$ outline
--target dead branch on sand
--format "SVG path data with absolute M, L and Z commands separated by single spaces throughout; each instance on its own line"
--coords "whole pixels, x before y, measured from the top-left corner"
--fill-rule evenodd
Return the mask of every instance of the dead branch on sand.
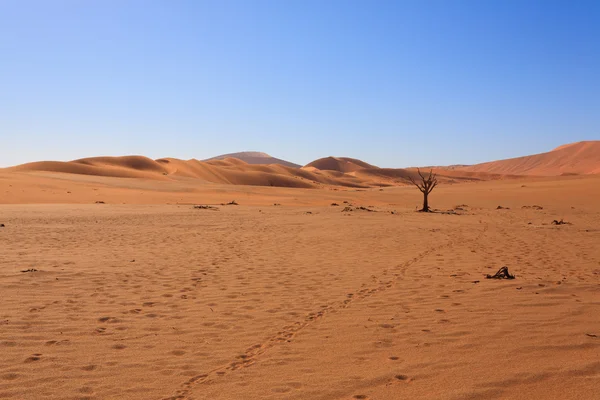
M 490 275 L 488 274 L 486 275 L 486 279 L 515 279 L 515 276 L 510 274 L 508 270 L 508 267 L 504 266 L 502 266 L 494 275 Z

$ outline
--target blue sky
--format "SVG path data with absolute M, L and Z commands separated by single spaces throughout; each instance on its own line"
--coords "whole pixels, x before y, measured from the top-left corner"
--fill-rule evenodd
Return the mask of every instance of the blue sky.
M 138 154 L 153 157 L 204 158 L 228 152 L 255 150 L 303 164 L 328 155 L 356 157 L 383 167 L 480 162 L 542 152 L 568 142 L 600 139 L 600 1 L 455 0 L 383 1 L 249 1 L 132 1 L 124 0 L 54 1 L 2 0 L 0 4 L 0 167 L 44 159 L 69 160 L 88 156 Z

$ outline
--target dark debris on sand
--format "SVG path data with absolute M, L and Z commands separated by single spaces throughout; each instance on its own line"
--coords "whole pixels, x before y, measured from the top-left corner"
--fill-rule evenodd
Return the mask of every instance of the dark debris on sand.
M 502 266 L 494 275 L 490 275 L 488 274 L 486 275 L 486 279 L 515 279 L 515 276 L 510 274 L 508 270 L 508 267 L 504 266 Z
M 538 205 L 534 205 L 530 206 L 522 206 L 522 209 L 530 209 L 539 210 L 543 210 L 543 207 Z
M 372 212 L 376 212 L 376 210 L 366 207 L 360 206 L 354 207 L 354 208 L 350 206 L 346 206 L 342 211 L 343 212 L 363 211 Z
M 194 205 L 193 208 L 196 209 L 203 209 L 217 211 L 220 209 L 217 207 L 206 205 Z

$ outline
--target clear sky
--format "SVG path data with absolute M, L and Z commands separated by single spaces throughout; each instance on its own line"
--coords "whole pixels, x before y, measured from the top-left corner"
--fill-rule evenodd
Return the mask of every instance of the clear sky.
M 0 0 L 0 167 L 36 160 L 67 160 L 90 156 L 140 154 L 151 157 L 204 158 L 224 153 L 254 150 L 302 164 L 327 155 L 356 157 L 383 167 L 472 163 L 547 151 L 563 143 L 600 139 L 600 1 L 456 0 L 377 1 L 293 0 L 254 1 L 112 0 L 58 1 Z

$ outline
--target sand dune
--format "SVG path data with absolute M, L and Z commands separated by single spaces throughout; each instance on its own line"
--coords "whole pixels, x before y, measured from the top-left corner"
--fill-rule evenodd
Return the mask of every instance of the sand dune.
M 314 161 L 306 165 L 304 168 L 310 169 L 314 168 L 315 169 L 341 172 L 345 173 L 352 172 L 362 169 L 369 168 L 378 168 L 363 161 L 356 159 L 344 157 L 329 157 L 323 158 Z
M 155 160 L 140 156 L 127 156 L 123 157 L 98 157 L 81 159 L 67 162 L 48 161 L 25 164 L 5 169 L 5 171 L 22 172 L 54 172 L 112 177 L 149 179 L 162 181 L 186 178 L 199 180 L 204 182 L 243 185 L 309 188 L 315 188 L 325 186 L 334 186 L 364 188 L 408 184 L 407 176 L 416 176 L 416 171 L 397 169 L 381 169 L 358 160 L 350 159 L 333 159 L 333 164 L 322 162 L 310 163 L 322 167 L 337 166 L 340 170 L 309 166 L 301 168 L 290 167 L 279 164 L 249 164 L 242 160 L 231 158 L 210 161 L 184 160 L 173 158 L 163 158 Z M 477 179 L 477 173 L 465 172 L 462 179 L 473 180 L 489 178 L 490 174 L 483 174 Z M 442 171 L 439 178 L 443 181 L 450 181 L 461 174 Z
M 409 185 L 409 176 L 418 179 L 416 168 L 402 169 L 380 168 L 360 160 L 344 157 L 328 157 L 316 160 L 301 168 L 286 162 L 280 162 L 264 153 L 244 152 L 220 156 L 206 161 L 165 158 L 154 160 L 143 156 L 101 157 L 85 158 L 67 162 L 47 161 L 30 163 L 4 169 L 9 172 L 48 172 L 126 178 L 138 178 L 163 181 L 186 179 L 195 179 L 202 182 L 222 184 L 304 188 L 333 187 L 331 186 L 362 188 Z M 441 183 L 454 183 L 468 181 L 511 179 L 521 175 L 547 176 L 577 174 L 600 174 L 600 141 L 568 144 L 547 153 L 468 166 L 433 167 Z M 233 157 L 238 154 L 242 159 Z
M 584 141 L 561 146 L 549 152 L 528 156 L 484 163 L 471 166 L 456 168 L 459 170 L 500 174 L 531 175 L 554 176 L 566 174 L 595 174 L 600 173 L 600 141 Z
M 89 175 L 153 179 L 161 179 L 161 173 L 166 172 L 160 168 L 161 165 L 152 160 L 141 156 L 126 156 L 124 157 L 102 157 L 83 159 L 68 162 L 52 161 L 45 161 L 29 163 L 4 169 L 8 171 L 26 172 L 29 171 L 42 171 Z
M 390 185 L 399 185 L 406 184 L 411 178 L 417 181 L 420 179 L 418 169 L 414 168 L 404 169 L 380 168 L 367 168 L 354 171 L 350 174 L 366 181 L 386 182 Z M 444 184 L 472 181 L 480 181 L 506 179 L 513 179 L 519 177 L 514 175 L 505 175 L 479 172 L 448 170 L 444 168 L 433 168 L 429 169 L 422 169 L 420 173 L 426 176 L 432 171 L 436 175 L 439 182 Z
M 321 171 L 333 174 L 338 177 L 347 176 L 352 176 L 363 182 L 365 186 L 381 186 L 404 185 L 411 183 L 408 178 L 419 179 L 417 168 L 380 168 L 372 165 L 360 160 L 343 157 L 328 157 L 316 160 L 306 165 L 303 169 L 309 171 Z M 515 178 L 516 175 L 507 175 L 496 173 L 492 173 L 485 171 L 465 171 L 460 169 L 441 167 L 435 167 L 431 168 L 423 168 L 421 172 L 425 174 L 432 171 L 436 174 L 440 182 L 451 183 L 465 181 L 473 181 L 506 179 Z
M 204 160 L 205 161 L 223 160 L 225 159 L 232 158 L 244 161 L 245 163 L 252 164 L 265 164 L 267 165 L 276 164 L 294 168 L 299 168 L 302 166 L 288 161 L 273 157 L 268 154 L 261 152 L 252 152 L 248 151 L 246 152 L 241 152 L 225 154 Z
M 368 187 L 377 182 L 364 182 L 355 177 L 342 174 L 335 174 L 324 171 L 309 171 L 277 164 L 265 165 L 255 165 L 249 164 L 242 160 L 231 158 L 203 162 L 194 159 L 190 160 L 183 160 L 172 158 L 165 158 L 154 160 L 140 156 L 127 156 L 123 157 L 98 157 L 82 159 L 67 162 L 47 161 L 30 163 L 4 169 L 5 171 L 22 172 L 39 172 L 39 171 L 112 177 L 137 178 L 160 180 L 170 180 L 182 178 L 190 178 L 213 183 L 224 183 L 238 185 L 248 185 L 311 188 L 326 185 L 358 187 Z
M 120 168 L 141 171 L 161 173 L 165 171 L 160 164 L 153 160 L 142 156 L 123 156 L 119 157 L 96 157 L 80 159 L 72 161 L 73 164 L 79 164 L 100 167 Z

